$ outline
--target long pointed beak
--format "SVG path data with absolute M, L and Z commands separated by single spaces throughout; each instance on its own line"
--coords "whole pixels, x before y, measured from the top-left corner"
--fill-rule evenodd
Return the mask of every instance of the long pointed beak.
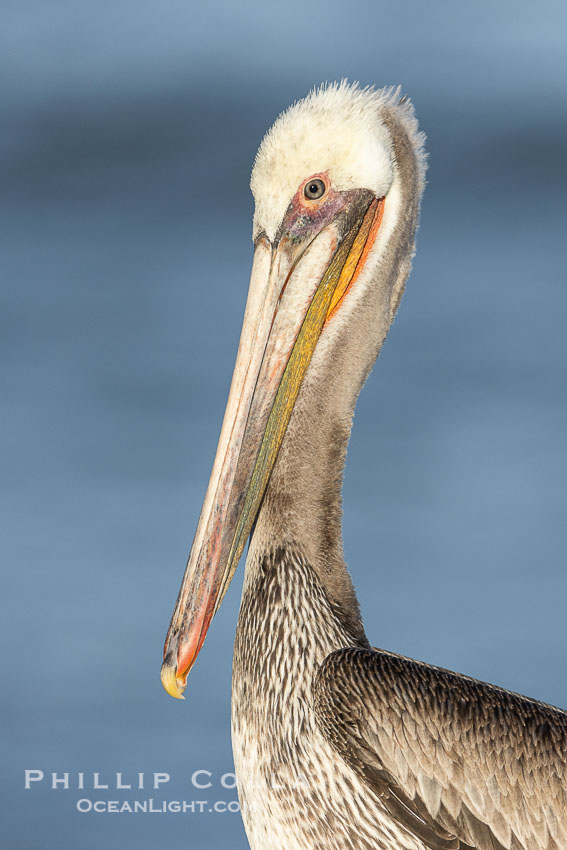
M 330 319 L 361 270 L 379 228 L 384 204 L 363 190 L 311 242 L 283 236 L 274 249 L 264 236 L 257 242 L 240 344 L 215 460 L 193 544 L 165 642 L 161 679 L 165 690 L 173 697 L 182 698 L 187 676 L 203 644 L 209 626 L 224 597 L 258 513 L 275 462 L 305 374 L 325 323 Z

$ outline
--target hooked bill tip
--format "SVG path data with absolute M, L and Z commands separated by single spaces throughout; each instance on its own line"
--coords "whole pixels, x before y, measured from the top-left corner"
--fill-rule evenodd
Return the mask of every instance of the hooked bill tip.
M 181 682 L 178 678 L 176 673 L 177 665 L 167 660 L 165 660 L 162 665 L 161 672 L 161 682 L 166 692 L 172 697 L 176 699 L 186 699 L 183 695 L 186 685 L 186 680 Z

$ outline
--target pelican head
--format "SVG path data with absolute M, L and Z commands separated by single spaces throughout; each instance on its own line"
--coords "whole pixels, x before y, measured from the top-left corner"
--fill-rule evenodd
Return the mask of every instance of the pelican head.
M 165 643 L 162 682 L 169 695 L 180 698 L 185 688 L 187 676 L 202 646 L 210 621 L 219 607 L 256 520 L 299 395 L 308 380 L 314 381 L 323 364 L 340 378 L 343 369 L 353 368 L 357 377 L 349 382 L 352 407 L 361 385 L 377 355 L 400 299 L 409 265 L 424 174 L 423 136 L 419 133 L 411 104 L 394 90 L 363 89 L 343 82 L 314 91 L 280 115 L 261 143 L 252 172 L 251 186 L 255 201 L 253 233 L 255 251 L 241 339 L 215 461 L 189 559 Z M 359 339 L 358 365 L 345 366 L 342 360 L 348 346 L 336 344 L 349 336 Z M 396 154 L 405 146 L 411 153 L 411 187 L 407 188 L 408 175 L 402 175 Z M 411 250 L 396 251 L 392 234 L 404 224 Z

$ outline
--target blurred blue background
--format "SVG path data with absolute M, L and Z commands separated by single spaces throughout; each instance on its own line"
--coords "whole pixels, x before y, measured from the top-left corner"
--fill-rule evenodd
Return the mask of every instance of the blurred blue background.
M 345 545 L 370 639 L 382 646 L 491 681 L 555 704 L 567 706 L 565 537 L 567 302 L 565 267 L 566 119 L 565 3 L 479 0 L 469 3 L 360 0 L 271 3 L 166 0 L 4 1 L 0 12 L 2 333 L 3 697 L 3 846 L 13 848 L 141 848 L 246 848 L 238 814 L 79 814 L 77 799 L 235 799 L 219 782 L 232 767 L 229 731 L 230 665 L 242 567 L 210 632 L 183 704 L 167 698 L 159 683 L 161 648 L 209 475 L 239 335 L 252 252 L 249 171 L 259 140 L 279 111 L 319 82 L 346 77 L 380 85 L 399 82 L 411 96 L 428 139 L 430 164 L 415 266 L 399 316 L 357 410 L 345 481 Z M 169 771 L 172 781 L 160 791 L 92 792 L 92 772 L 111 785 L 118 770 L 128 783 L 138 772 Z M 46 780 L 24 791 L 25 768 L 52 771 L 86 772 L 86 790 L 51 790 Z M 197 768 L 212 771 L 211 790 L 192 789 L 189 777 Z

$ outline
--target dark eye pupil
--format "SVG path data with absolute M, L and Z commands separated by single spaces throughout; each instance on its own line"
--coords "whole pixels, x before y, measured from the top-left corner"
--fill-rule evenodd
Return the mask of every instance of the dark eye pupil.
M 316 179 L 306 184 L 304 192 L 306 198 L 311 199 L 318 199 L 322 197 L 325 192 L 326 187 L 322 180 Z

